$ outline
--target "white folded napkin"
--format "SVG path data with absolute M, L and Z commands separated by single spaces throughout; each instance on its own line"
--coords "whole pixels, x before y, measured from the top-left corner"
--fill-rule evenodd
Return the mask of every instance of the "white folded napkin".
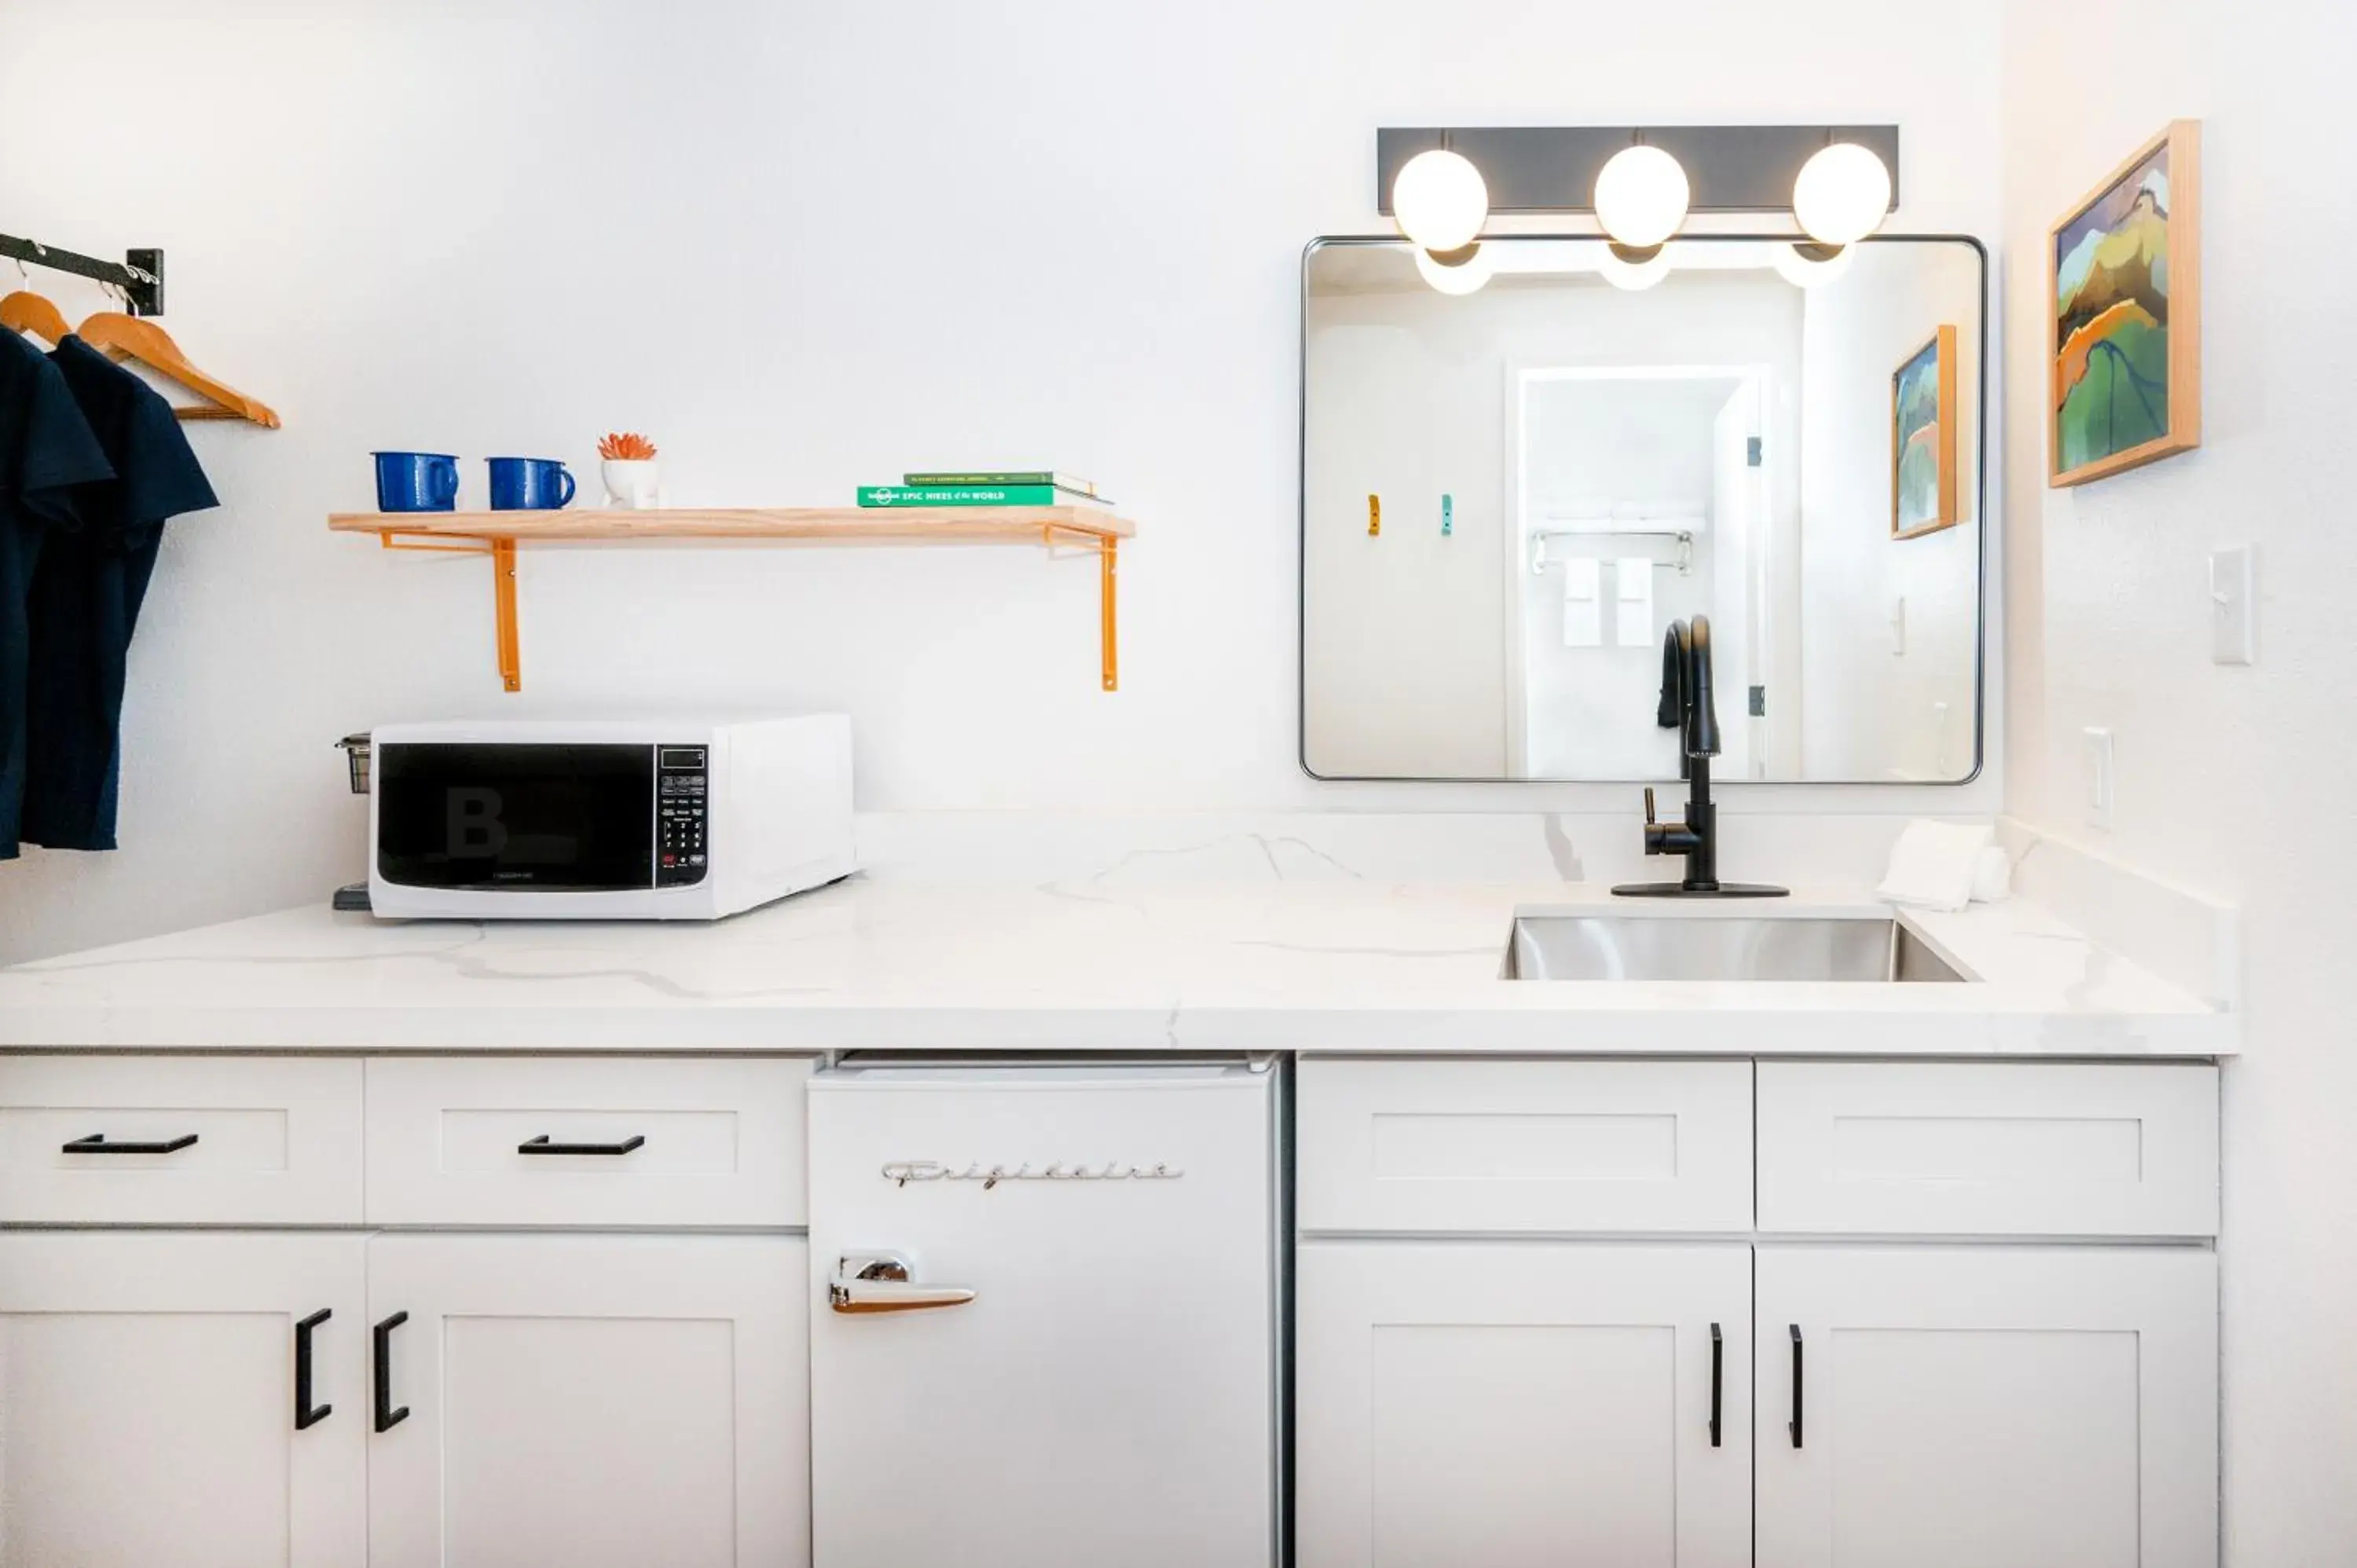
M 1982 851 L 1992 843 L 1995 831 L 1991 824 L 1962 825 L 1920 820 L 1910 822 L 1894 844 L 1884 881 L 1877 889 L 1878 896 L 1892 903 L 1946 911 L 1963 910 L 1972 899 Z

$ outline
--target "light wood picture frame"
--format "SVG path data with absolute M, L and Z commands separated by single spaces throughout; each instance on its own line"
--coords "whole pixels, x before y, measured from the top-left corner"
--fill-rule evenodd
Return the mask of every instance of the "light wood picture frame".
M 2049 458 L 2050 489 L 2082 484 L 2192 449 L 2201 443 L 2200 268 L 2200 122 L 2179 119 L 2130 156 L 2051 228 L 2049 238 Z
M 1942 324 L 1932 337 L 1897 368 L 1892 376 L 1890 426 L 1892 438 L 1890 534 L 1893 541 L 1915 538 L 1955 526 L 1961 518 L 1958 459 L 1958 328 Z

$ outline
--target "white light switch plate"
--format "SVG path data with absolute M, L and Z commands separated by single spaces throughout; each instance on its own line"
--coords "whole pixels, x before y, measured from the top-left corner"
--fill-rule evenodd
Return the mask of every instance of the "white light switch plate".
M 2112 735 L 2108 728 L 2088 727 L 2083 730 L 2084 751 L 2087 821 L 2091 825 L 2108 829 L 2111 823 L 2114 803 L 2115 776 Z
M 2209 558 L 2213 663 L 2223 665 L 2248 666 L 2255 661 L 2255 564 L 2254 546 L 2246 545 L 2213 552 Z

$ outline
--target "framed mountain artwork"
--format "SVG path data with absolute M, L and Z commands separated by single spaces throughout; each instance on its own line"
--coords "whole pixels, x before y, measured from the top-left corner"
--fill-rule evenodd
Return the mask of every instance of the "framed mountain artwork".
M 2050 307 L 2052 313 L 2050 454 L 2050 486 L 2077 485 L 2190 449 L 2201 442 L 2199 273 L 2199 122 L 2179 120 L 2136 154 L 2053 228 L 2050 237 Z
M 1906 539 L 1955 526 L 1960 518 L 1957 467 L 1957 328 L 1945 324 L 1894 372 L 1892 380 L 1892 539 Z

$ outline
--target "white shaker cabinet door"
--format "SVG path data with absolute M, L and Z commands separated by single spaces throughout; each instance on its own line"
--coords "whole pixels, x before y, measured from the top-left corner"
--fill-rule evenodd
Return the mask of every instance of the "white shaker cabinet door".
M 800 1237 L 379 1235 L 369 1243 L 370 1326 L 385 1337 L 381 1391 L 371 1389 L 368 1512 L 371 1568 L 504 1568 L 537 1563 L 583 1568 L 796 1568 L 808 1563 L 807 1247 Z
M 1299 1248 L 1297 1283 L 1297 1562 L 1306 1568 L 1738 1568 L 1750 1563 L 1750 1249 L 1741 1244 L 1620 1245 L 1311 1240 Z
M 361 1568 L 365 1562 L 366 1433 L 364 1241 L 357 1236 L 54 1232 L 0 1234 L 0 1563 L 6 1568 Z
M 1832 1568 L 1835 1564 L 1901 1564 L 1913 1568 L 2211 1568 L 2218 1562 L 2216 1258 L 2195 1248 L 1957 1247 L 1761 1246 L 1758 1264 L 1758 1562 L 1761 1568 Z

